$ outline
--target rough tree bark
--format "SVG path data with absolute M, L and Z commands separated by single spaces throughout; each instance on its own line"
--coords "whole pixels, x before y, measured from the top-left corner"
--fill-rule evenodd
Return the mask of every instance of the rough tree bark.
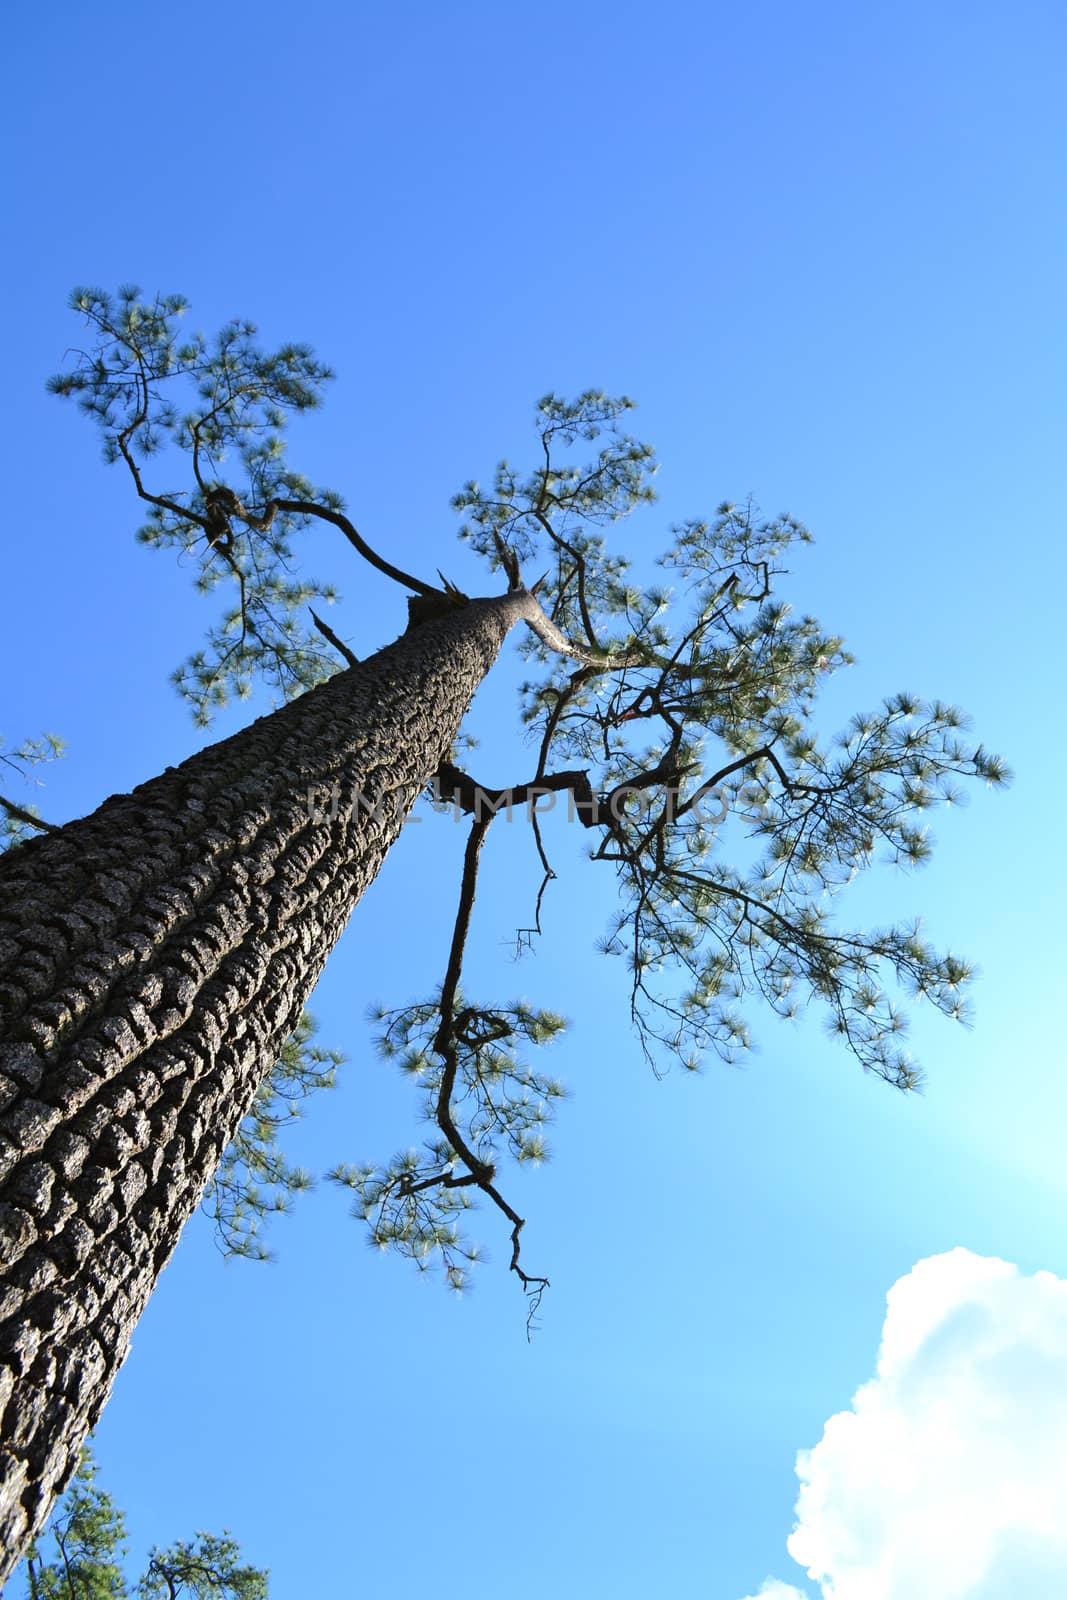
M 416 627 L 378 654 L 85 818 L 10 852 L 0 872 L 0 1584 L 61 1490 L 126 1354 L 133 1327 L 224 1149 L 292 1028 L 353 906 L 376 874 L 421 787 L 451 746 L 459 721 L 523 604 L 511 596 L 472 602 Z M 337 785 L 344 801 L 334 818 L 312 815 L 307 796 Z M 346 801 L 357 790 L 379 806 L 352 814 Z

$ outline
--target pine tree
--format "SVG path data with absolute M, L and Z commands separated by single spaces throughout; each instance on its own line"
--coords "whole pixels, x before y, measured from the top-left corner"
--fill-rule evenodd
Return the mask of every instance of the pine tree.
M 164 1550 L 151 1549 L 145 1571 L 132 1586 L 122 1568 L 126 1536 L 125 1518 L 105 1491 L 96 1486 L 97 1469 L 90 1448 L 84 1447 L 70 1487 L 50 1518 L 46 1536 L 32 1542 L 19 1577 L 25 1578 L 20 1600 L 173 1600 L 269 1600 L 268 1573 L 242 1563 L 239 1547 L 229 1534 L 198 1533 L 193 1540 L 179 1541 Z
M 456 498 L 465 536 L 507 587 L 477 599 L 400 571 L 364 541 L 339 500 L 288 469 L 282 436 L 287 415 L 316 405 L 329 374 L 302 345 L 264 353 L 248 323 L 180 340 L 181 300 L 145 301 L 133 290 L 75 293 L 96 342 L 52 388 L 78 398 L 149 508 L 144 541 L 194 556 L 204 591 L 229 583 L 234 603 L 176 677 L 199 720 L 257 676 L 289 703 L 85 818 L 20 845 L 0 860 L 0 1406 L 0 1543 L 14 1554 L 41 1524 L 106 1396 L 157 1274 L 299 1020 L 326 957 L 425 786 L 472 817 L 450 955 L 440 992 L 424 1003 L 382 1013 L 382 1046 L 424 1087 L 433 1138 L 383 1167 L 339 1167 L 375 1237 L 461 1284 L 472 1254 L 457 1221 L 479 1194 L 511 1223 L 512 1266 L 535 1304 L 544 1286 L 519 1260 L 522 1223 L 497 1178 L 501 1155 L 537 1160 L 560 1085 L 526 1065 L 525 1050 L 557 1035 L 561 1020 L 525 1005 L 476 1004 L 461 989 L 482 841 L 501 808 L 524 808 L 548 887 L 553 877 L 537 806 L 564 795 L 619 884 L 619 910 L 604 947 L 629 965 L 631 1015 L 643 1049 L 697 1066 L 708 1051 L 730 1057 L 749 1042 L 745 1000 L 755 994 L 786 1016 L 813 996 L 864 1067 L 903 1089 L 917 1082 L 892 981 L 956 1018 L 964 1014 L 968 963 L 932 950 L 913 925 L 868 932 L 841 930 L 831 916 L 832 897 L 878 853 L 918 865 L 931 849 L 919 816 L 963 775 L 1004 782 L 1003 765 L 966 741 L 955 709 L 897 694 L 825 746 L 811 722 L 818 687 L 849 658 L 840 639 L 777 597 L 783 553 L 809 537 L 797 521 L 733 505 L 676 529 L 662 562 L 683 590 L 634 581 L 604 530 L 652 499 L 653 452 L 622 430 L 629 403 L 594 392 L 538 405 L 539 461 L 525 476 L 503 462 L 488 490 L 469 482 Z M 292 576 L 299 535 L 314 519 L 332 525 L 375 570 L 411 591 L 409 630 L 362 662 L 308 606 L 333 591 Z M 508 632 L 521 621 L 532 672 L 520 709 L 539 751 L 527 782 L 490 790 L 455 764 L 461 719 Z M 188 490 L 161 495 L 146 480 L 159 455 L 188 461 Z M 531 589 L 521 576 L 535 560 L 549 569 Z M 575 460 L 575 446 L 597 442 L 591 461 Z

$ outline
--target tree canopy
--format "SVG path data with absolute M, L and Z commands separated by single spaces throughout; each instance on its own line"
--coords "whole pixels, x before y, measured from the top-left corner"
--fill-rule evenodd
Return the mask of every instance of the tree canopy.
M 921 867 L 933 849 L 926 814 L 970 778 L 998 788 L 1009 778 L 1003 763 L 970 737 L 966 718 L 956 707 L 897 691 L 829 738 L 817 718 L 821 687 L 852 660 L 841 637 L 787 600 L 788 564 L 811 537 L 797 519 L 732 502 L 668 530 L 655 579 L 615 547 L 616 526 L 654 500 L 655 453 L 627 431 L 631 401 L 590 390 L 569 401 L 549 393 L 536 406 L 531 464 L 500 463 L 487 485 L 468 480 L 453 500 L 463 539 L 527 606 L 526 672 L 518 710 L 537 755 L 508 788 L 482 786 L 454 749 L 433 778 L 431 796 L 472 816 L 448 966 L 436 995 L 379 1013 L 380 1047 L 421 1087 L 433 1133 L 426 1145 L 383 1164 L 337 1167 L 375 1238 L 425 1265 L 438 1259 L 457 1288 L 476 1250 L 461 1233 L 460 1216 L 480 1191 L 512 1224 L 512 1266 L 535 1297 L 543 1285 L 519 1264 L 519 1219 L 497 1180 L 501 1158 L 538 1159 L 562 1085 L 528 1064 L 527 1053 L 560 1033 L 562 1019 L 524 1004 L 472 999 L 461 985 L 483 839 L 500 808 L 525 807 L 543 878 L 527 939 L 539 934 L 541 902 L 555 876 L 537 806 L 563 795 L 591 836 L 590 858 L 615 876 L 619 903 L 601 948 L 626 964 L 634 1035 L 656 1070 L 674 1060 L 695 1071 L 709 1056 L 732 1060 L 749 1046 L 755 1002 L 789 1018 L 813 1002 L 864 1069 L 903 1091 L 918 1086 L 922 1072 L 907 1048 L 908 1002 L 923 1000 L 954 1021 L 967 1019 L 971 964 L 928 943 L 917 920 L 870 929 L 843 923 L 837 908 L 851 881 L 877 862 Z M 131 286 L 114 295 L 83 288 L 71 297 L 92 342 L 50 387 L 76 399 L 100 429 L 106 460 L 123 463 L 148 511 L 139 538 L 192 562 L 199 589 L 230 596 L 204 642 L 174 674 L 198 722 L 259 678 L 275 696 L 292 698 L 355 658 L 315 609 L 337 591 L 300 570 L 300 536 L 314 521 L 330 524 L 369 564 L 412 594 L 411 614 L 467 602 L 453 583 L 411 575 L 388 562 L 356 528 L 339 493 L 318 488 L 287 465 L 286 422 L 318 405 L 331 374 L 304 345 L 262 349 L 251 323 L 231 322 L 214 339 L 184 331 L 185 302 L 178 296 L 145 299 Z M 265 1100 L 256 1148 L 266 1149 L 272 1114 Z

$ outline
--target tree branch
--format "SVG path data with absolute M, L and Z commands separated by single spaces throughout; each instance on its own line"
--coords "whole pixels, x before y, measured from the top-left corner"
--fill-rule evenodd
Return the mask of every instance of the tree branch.
M 350 520 L 339 511 L 311 501 L 272 499 L 267 504 L 262 517 L 253 517 L 243 513 L 243 520 L 260 531 L 266 531 L 277 511 L 290 514 L 315 516 L 339 528 L 356 551 L 370 564 L 394 581 L 418 594 L 432 597 L 440 592 L 434 585 L 428 584 L 396 567 L 382 557 L 364 540 Z
M 14 820 L 19 821 L 43 832 L 61 832 L 60 826 L 47 821 L 35 815 L 0 794 L 0 805 Z
M 481 1160 L 470 1148 L 457 1128 L 450 1105 L 458 1070 L 456 1002 L 475 895 L 480 852 L 492 817 L 476 819 L 472 825 L 465 852 L 460 897 L 440 1003 L 440 1023 L 432 1045 L 445 1064 L 437 1099 L 436 1118 L 439 1128 L 466 1166 L 473 1182 L 511 1222 L 512 1253 L 509 1267 L 519 1278 L 531 1301 L 527 1324 L 528 1335 L 545 1288 L 549 1286 L 547 1278 L 528 1275 L 520 1263 L 520 1237 L 525 1221 L 505 1199 L 495 1185 L 495 1167 Z M 452 1179 L 451 1186 L 458 1187 L 466 1181 Z
M 468 774 L 449 762 L 441 762 L 436 775 L 441 784 L 449 786 L 449 793 L 463 812 L 479 819 L 488 811 L 490 820 L 500 809 L 529 804 L 533 814 L 538 799 L 544 794 L 570 791 L 574 797 L 576 813 L 585 827 L 595 826 L 600 821 L 598 797 L 594 795 L 588 775 L 585 771 L 577 770 L 543 775 L 523 784 L 497 789 L 480 785 Z
M 359 665 L 359 659 L 324 620 L 317 615 L 313 608 L 309 607 L 309 611 L 316 628 L 342 656 L 350 668 Z

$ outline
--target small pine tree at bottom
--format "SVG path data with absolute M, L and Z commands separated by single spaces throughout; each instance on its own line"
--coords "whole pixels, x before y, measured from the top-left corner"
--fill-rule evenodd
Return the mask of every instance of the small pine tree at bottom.
M 187 1600 L 269 1600 L 268 1572 L 243 1563 L 238 1545 L 224 1530 L 222 1536 L 199 1532 L 192 1540 L 176 1542 L 164 1550 L 151 1549 L 145 1571 L 134 1581 L 123 1571 L 126 1535 L 125 1519 L 110 1495 L 96 1486 L 96 1465 L 90 1450 L 83 1448 L 80 1465 L 45 1532 L 30 1545 L 24 1564 L 14 1575 L 23 1585 L 13 1600 Z

